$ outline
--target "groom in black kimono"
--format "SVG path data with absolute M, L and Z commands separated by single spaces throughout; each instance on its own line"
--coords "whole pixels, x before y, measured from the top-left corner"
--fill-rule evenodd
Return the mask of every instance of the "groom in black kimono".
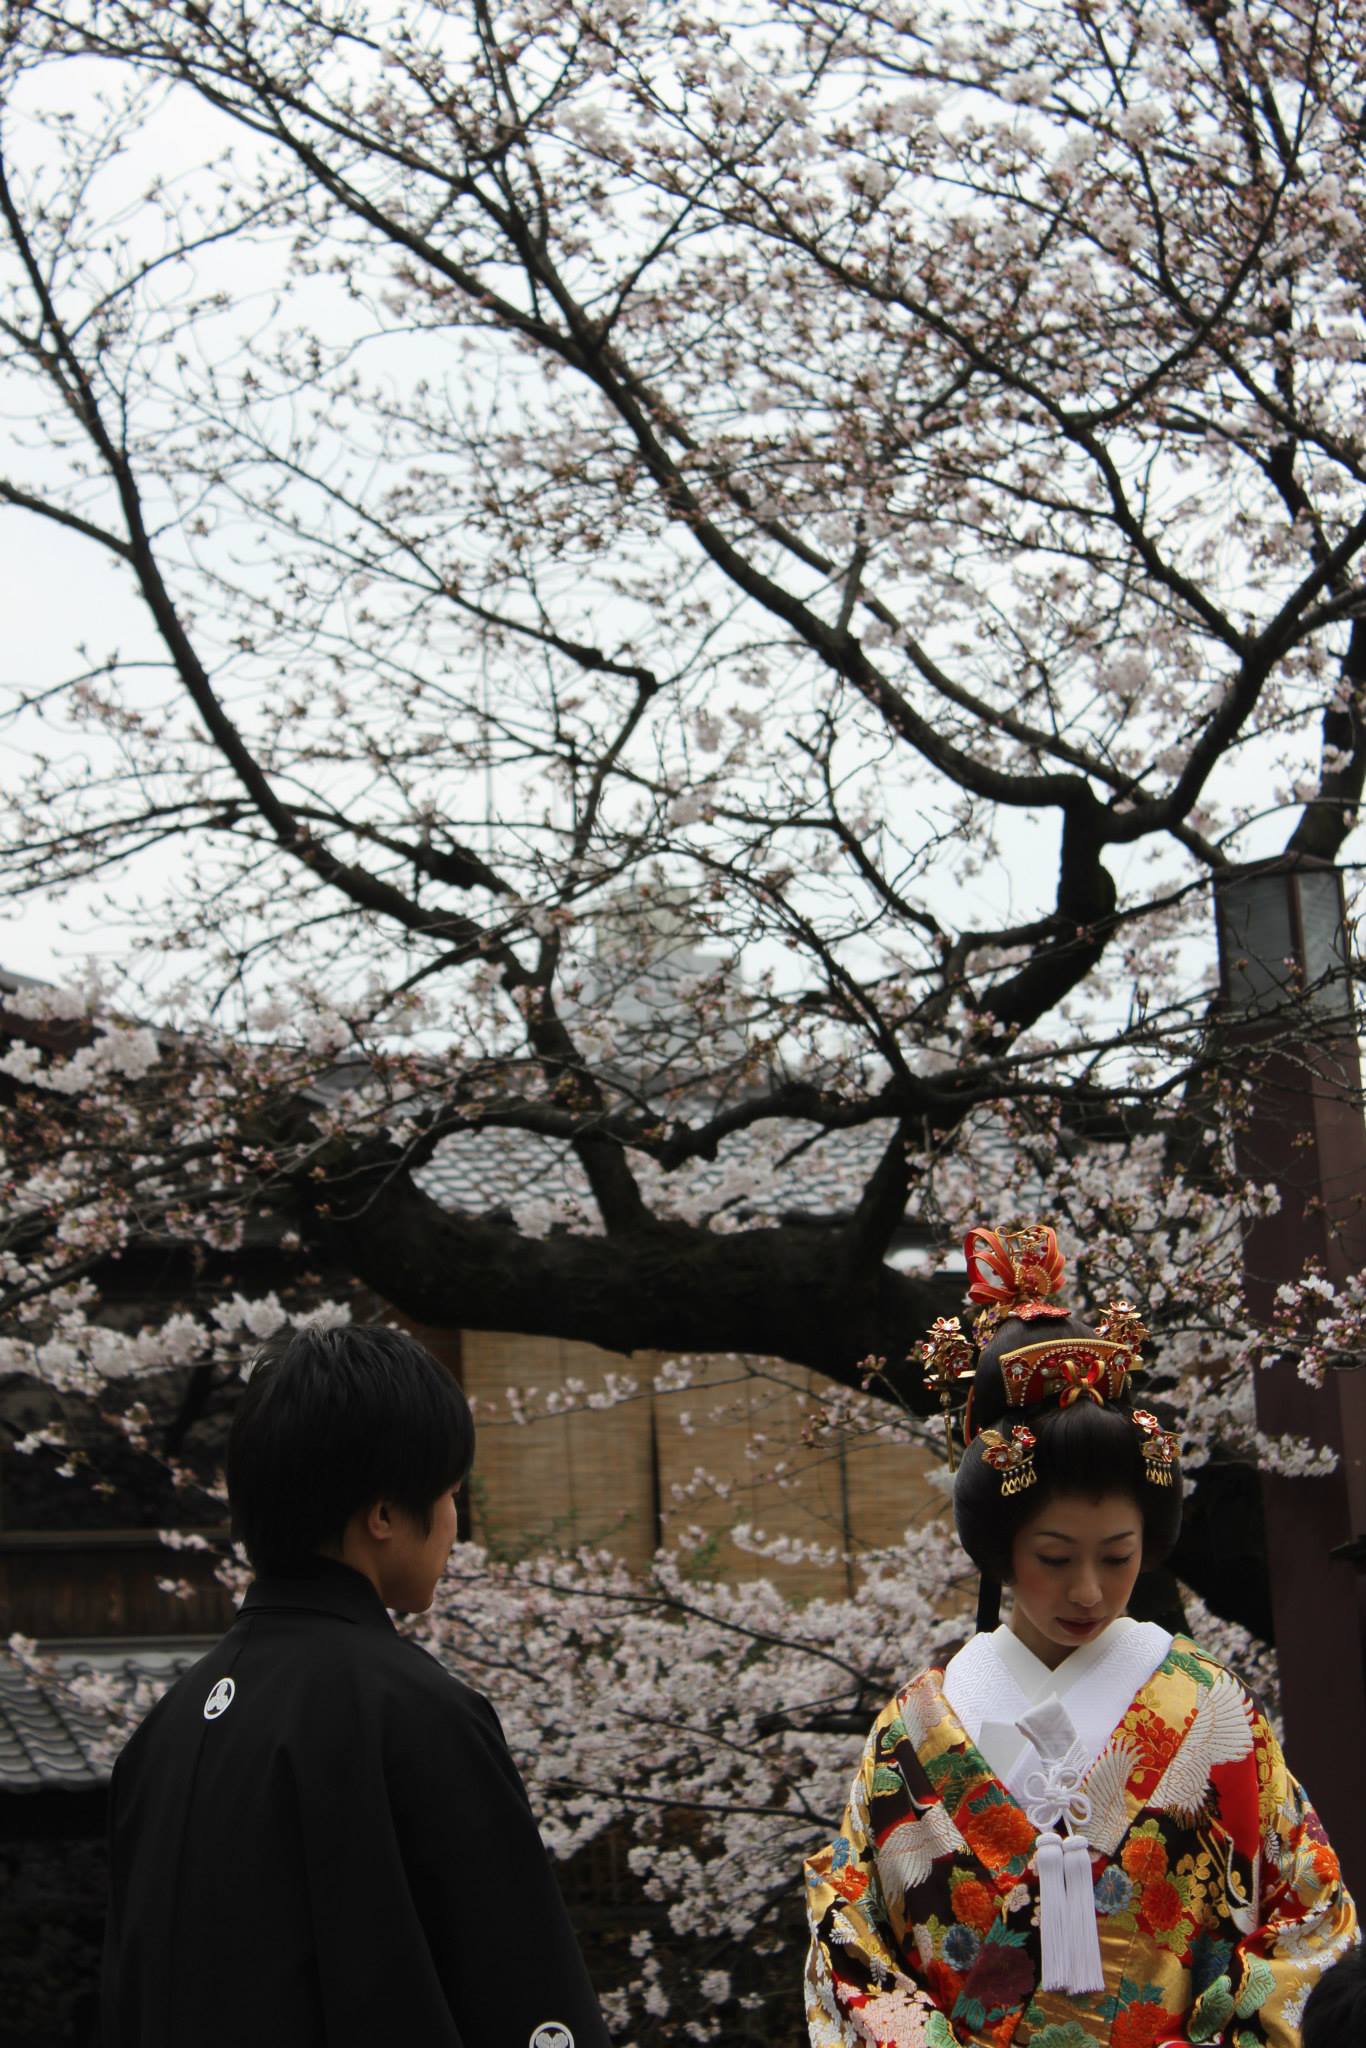
M 395 1630 L 386 1611 L 424 1612 L 455 1538 L 454 1496 L 470 1465 L 474 1429 L 460 1388 L 416 1341 L 391 1329 L 303 1329 L 255 1366 L 233 1424 L 227 1469 L 234 1524 L 257 1575 L 232 1629 L 149 1713 L 117 1760 L 111 1790 L 111 1897 L 104 1971 L 104 2048 L 537 2048 L 608 2048 L 608 2037 L 518 1774 L 490 1704 Z

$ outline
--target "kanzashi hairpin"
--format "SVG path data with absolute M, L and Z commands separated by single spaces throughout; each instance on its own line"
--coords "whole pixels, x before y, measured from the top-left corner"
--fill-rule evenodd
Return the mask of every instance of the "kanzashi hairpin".
M 1135 1356 L 1126 1345 L 1097 1337 L 1069 1337 L 1040 1340 L 1004 1354 L 999 1361 L 1007 1404 L 1012 1407 L 1032 1407 L 1055 1397 L 1061 1406 L 1069 1406 L 1083 1396 L 1099 1404 L 1119 1399 L 1126 1391 Z
M 1136 1368 L 1141 1347 L 1149 1339 L 1150 1331 L 1137 1309 L 1126 1300 L 1117 1298 L 1108 1302 L 1096 1326 L 1098 1336 L 1126 1347 L 1134 1356 Z
M 1147 1481 L 1160 1486 L 1174 1485 L 1174 1468 L 1179 1461 L 1179 1447 L 1176 1437 L 1164 1429 L 1156 1416 L 1146 1410 L 1133 1410 L 1132 1420 L 1143 1436 L 1142 1451 L 1145 1463 L 1144 1474 Z
M 949 1470 L 954 1471 L 956 1462 L 951 1411 L 953 1391 L 956 1384 L 972 1379 L 976 1351 L 955 1318 L 940 1317 L 933 1323 L 927 1337 L 917 1346 L 927 1391 L 937 1394 L 944 1422 Z
M 981 1444 L 983 1461 L 1001 1476 L 1001 1491 L 1003 1496 L 1018 1494 L 1034 1484 L 1038 1478 L 1033 1462 L 1033 1453 L 1037 1440 L 1034 1432 L 1022 1425 L 1012 1427 L 1009 1438 L 993 1428 L 982 1429 L 977 1439 Z

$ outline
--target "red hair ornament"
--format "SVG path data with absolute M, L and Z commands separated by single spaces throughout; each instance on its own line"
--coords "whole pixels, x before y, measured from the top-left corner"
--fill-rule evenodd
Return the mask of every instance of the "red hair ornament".
M 1050 1298 L 1060 1294 L 1066 1268 L 1052 1227 L 1031 1224 L 1015 1233 L 1000 1233 L 980 1225 L 968 1230 L 963 1244 L 969 1282 L 968 1299 L 982 1307 L 974 1329 L 979 1344 L 985 1344 L 1003 1321 L 1012 1316 L 1027 1322 L 1042 1318 L 1065 1318 L 1071 1312 L 1065 1305 Z
M 1119 1399 L 1127 1390 L 1130 1374 L 1140 1363 L 1126 1344 L 1102 1337 L 1067 1337 L 1033 1342 L 1002 1355 L 999 1362 L 1008 1407 L 1029 1408 L 1056 1397 L 1060 1407 L 1070 1407 L 1080 1398 L 1088 1398 L 1099 1405 Z
M 1174 1435 L 1165 1431 L 1157 1417 L 1148 1411 L 1134 1409 L 1131 1420 L 1143 1435 L 1142 1451 L 1145 1462 L 1145 1478 L 1154 1485 L 1170 1488 L 1175 1482 L 1174 1467 L 1179 1463 L 1179 1445 Z
M 1062 1409 L 1084 1400 L 1100 1406 L 1124 1401 L 1134 1372 L 1142 1370 L 1141 1349 L 1149 1334 L 1138 1311 L 1126 1300 L 1109 1301 L 1094 1334 L 1039 1337 L 997 1358 L 1007 1410 L 1037 1409 L 1055 1402 Z M 977 1348 L 984 1348 L 1006 1320 L 1034 1321 L 1069 1318 L 1071 1311 L 1060 1299 L 1066 1266 L 1051 1226 L 1032 1223 L 1013 1233 L 973 1226 L 964 1239 L 969 1301 L 980 1307 L 973 1329 Z M 950 1409 L 956 1386 L 974 1379 L 974 1347 L 955 1318 L 939 1318 L 917 1350 L 928 1391 L 938 1394 L 943 1412 L 951 1471 L 955 1465 Z M 1033 1433 L 1017 1425 L 1007 1437 L 994 1428 L 981 1431 L 984 1462 L 1001 1476 L 1003 1494 L 1017 1494 L 1036 1482 Z M 1131 1415 L 1141 1437 L 1145 1479 L 1162 1488 L 1178 1483 L 1179 1442 L 1146 1410 Z M 972 1419 L 974 1387 L 970 1387 L 961 1429 L 964 1444 L 978 1437 Z

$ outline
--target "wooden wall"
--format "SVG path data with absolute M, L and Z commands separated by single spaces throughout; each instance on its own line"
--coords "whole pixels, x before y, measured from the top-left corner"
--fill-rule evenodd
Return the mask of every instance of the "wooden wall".
M 94 1638 L 132 1636 L 216 1636 L 230 1625 L 235 1611 L 230 1594 L 213 1577 L 214 1555 L 203 1551 L 166 1548 L 155 1530 L 0 1531 L 0 1640 L 13 1631 L 35 1638 Z M 188 1582 L 192 1589 L 187 1599 L 161 1589 L 157 1579 Z M 202 1532 L 217 1545 L 225 1531 Z
M 475 1405 L 479 1436 L 471 1494 L 472 1534 L 499 1553 L 514 1556 L 545 1545 L 599 1544 L 643 1568 L 660 1541 L 677 1542 L 696 1530 L 698 1571 L 726 1580 L 765 1575 L 794 1597 L 852 1591 L 860 1554 L 946 1513 L 945 1495 L 928 1478 L 940 1461 L 921 1447 L 865 1438 L 807 1441 L 820 1375 L 787 1364 L 711 1359 L 694 1366 L 694 1384 L 678 1391 L 655 1392 L 652 1383 L 661 1361 L 649 1353 L 627 1359 L 577 1342 L 466 1331 L 461 1342 L 461 1378 Z M 757 1558 L 730 1539 L 738 1525 L 836 1551 L 834 1560 Z M 595 1407 L 611 1376 L 631 1376 L 641 1389 L 633 1399 Z M 532 1418 L 519 1425 L 508 1413 L 508 1394 L 522 1397 Z M 565 1412 L 545 1414 L 547 1396 Z
M 630 1361 L 577 1342 L 465 1331 L 462 1337 L 462 1380 L 474 1405 L 478 1439 L 470 1490 L 472 1533 L 498 1553 L 515 1556 L 550 1544 L 572 1549 L 582 1544 L 606 1546 L 633 1563 L 642 1564 L 654 1553 L 657 1510 L 653 1450 L 652 1360 Z M 642 1396 L 601 1411 L 587 1406 L 567 1391 L 574 1380 L 584 1381 L 584 1400 L 602 1393 L 609 1372 L 628 1374 L 642 1381 Z M 520 1426 L 508 1417 L 508 1399 L 527 1392 L 562 1397 L 575 1405 Z

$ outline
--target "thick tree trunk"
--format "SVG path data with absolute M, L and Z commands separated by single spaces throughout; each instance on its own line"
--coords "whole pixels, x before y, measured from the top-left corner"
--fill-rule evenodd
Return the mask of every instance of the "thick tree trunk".
M 769 1355 L 817 1369 L 845 1386 L 859 1386 L 867 1358 L 883 1359 L 890 1388 L 921 1414 L 933 1406 L 905 1358 L 935 1316 L 956 1309 L 960 1287 L 902 1276 L 877 1257 L 858 1259 L 850 1230 L 834 1225 L 792 1223 L 723 1233 L 647 1217 L 632 1228 L 595 1238 L 566 1232 L 530 1240 L 509 1225 L 450 1214 L 389 1162 L 379 1162 L 313 1193 L 306 1228 L 312 1246 L 415 1319 L 429 1324 L 579 1339 L 622 1353 L 648 1350 Z

